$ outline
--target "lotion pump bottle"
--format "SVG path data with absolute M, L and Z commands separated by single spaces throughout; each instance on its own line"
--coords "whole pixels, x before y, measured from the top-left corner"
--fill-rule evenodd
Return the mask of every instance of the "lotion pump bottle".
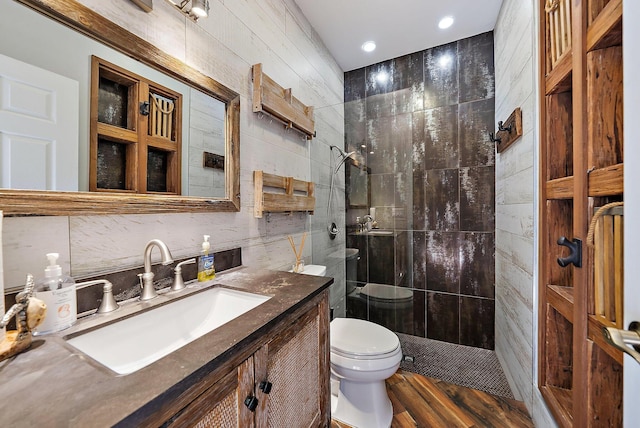
M 215 278 L 214 255 L 210 250 L 209 235 L 204 235 L 204 239 L 202 245 L 202 249 L 201 254 L 198 260 L 198 274 L 197 276 L 198 282 L 203 282 L 211 280 Z
M 59 253 L 48 253 L 47 256 L 49 263 L 44 272 L 44 278 L 40 280 L 36 283 L 35 293 L 36 297 L 44 301 L 47 307 L 46 315 L 43 322 L 33 330 L 33 335 L 41 335 L 56 332 L 72 326 L 77 321 L 77 303 L 75 281 L 69 276 L 63 275 L 61 266 L 57 264 Z

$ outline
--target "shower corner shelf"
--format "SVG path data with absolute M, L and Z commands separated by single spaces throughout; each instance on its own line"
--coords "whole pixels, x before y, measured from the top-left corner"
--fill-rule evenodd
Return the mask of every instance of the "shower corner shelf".
M 261 170 L 254 170 L 254 218 L 262 218 L 264 212 L 307 212 L 313 215 L 315 206 L 314 183 L 300 180 L 290 177 L 286 177 L 273 174 L 265 173 Z M 265 188 L 283 189 L 284 193 L 266 192 Z
M 291 88 L 285 89 L 277 83 L 262 71 L 262 64 L 259 63 L 252 66 L 253 94 L 253 113 L 265 112 L 283 122 L 288 130 L 293 128 L 304 134 L 309 141 L 315 136 L 315 125 L 313 117 L 314 113 L 314 107 L 305 105 L 292 95 Z

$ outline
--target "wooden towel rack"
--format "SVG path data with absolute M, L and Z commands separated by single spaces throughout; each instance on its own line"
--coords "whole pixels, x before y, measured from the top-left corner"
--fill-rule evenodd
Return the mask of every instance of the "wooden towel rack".
M 254 170 L 254 185 L 255 189 L 254 198 L 254 218 L 262 218 L 263 212 L 283 212 L 306 211 L 313 215 L 315 206 L 314 187 L 314 183 L 277 175 L 265 173 L 261 170 Z M 279 192 L 265 192 L 264 187 L 279 189 L 283 189 L 285 193 Z
M 286 89 L 279 85 L 267 75 L 262 72 L 262 64 L 256 64 L 252 66 L 253 76 L 253 112 L 266 112 L 271 115 L 282 121 L 287 129 L 294 128 L 305 134 L 309 141 L 315 136 L 313 115 L 315 109 L 311 106 L 307 106 L 292 95 L 290 87 Z

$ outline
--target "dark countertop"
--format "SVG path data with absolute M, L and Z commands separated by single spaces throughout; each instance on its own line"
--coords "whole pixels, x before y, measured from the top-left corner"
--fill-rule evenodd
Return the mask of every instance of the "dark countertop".
M 275 271 L 249 269 L 241 267 L 218 274 L 215 280 L 205 284 L 206 288 L 218 284 L 228 287 L 273 297 L 261 305 L 166 356 L 148 366 L 128 375 L 118 375 L 84 355 L 66 343 L 64 336 L 125 316 L 142 308 L 152 307 L 167 301 L 168 297 L 163 295 L 149 302 L 128 303 L 115 313 L 107 315 L 93 315 L 81 319 L 75 326 L 56 334 L 35 337 L 30 350 L 0 363 L 0 426 L 20 427 L 25 426 L 68 427 L 111 426 L 135 413 L 148 412 L 172 398 L 166 392 L 179 386 L 187 387 L 201 377 L 203 370 L 213 369 L 227 359 L 234 349 L 245 346 L 264 332 L 265 327 L 275 324 L 286 315 L 299 308 L 333 283 L 333 279 Z M 202 286 L 188 289 L 180 293 L 188 294 L 202 290 Z

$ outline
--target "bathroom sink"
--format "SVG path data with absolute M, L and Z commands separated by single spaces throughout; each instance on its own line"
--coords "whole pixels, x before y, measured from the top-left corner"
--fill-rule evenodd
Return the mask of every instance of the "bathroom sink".
M 65 337 L 68 343 L 118 374 L 130 374 L 154 362 L 211 331 L 267 301 L 271 297 L 217 287 L 184 297 L 133 316 L 84 333 L 75 334 Z
M 385 230 L 373 229 L 367 232 L 368 235 L 377 236 L 389 236 L 393 235 L 393 231 Z

